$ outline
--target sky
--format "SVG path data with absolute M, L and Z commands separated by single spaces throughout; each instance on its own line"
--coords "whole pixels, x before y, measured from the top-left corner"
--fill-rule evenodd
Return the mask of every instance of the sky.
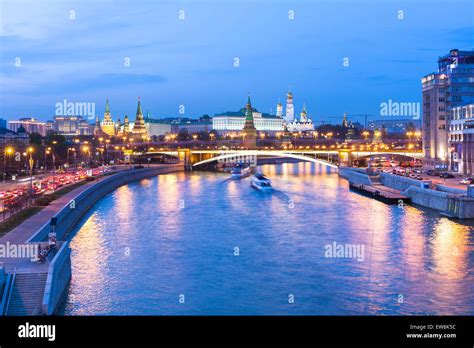
M 436 0 L 310 1 L 217 1 L 164 1 L 146 0 L 126 1 L 90 0 L 77 1 L 59 0 L 0 0 L 0 117 L 9 120 L 31 116 L 45 121 L 55 116 L 57 103 L 95 103 L 95 113 L 102 117 L 108 97 L 113 118 L 135 115 L 138 96 L 144 111 L 149 110 L 153 117 L 196 117 L 237 110 L 244 106 L 250 93 L 254 107 L 263 112 L 274 112 L 279 98 L 285 105 L 286 93 L 290 87 L 294 97 L 295 111 L 299 114 L 304 102 L 314 122 L 330 121 L 346 112 L 350 115 L 370 114 L 373 119 L 380 119 L 380 104 L 389 100 L 400 102 L 421 102 L 421 77 L 436 70 L 438 57 L 447 54 L 450 49 L 474 50 L 474 0 L 440 1 Z

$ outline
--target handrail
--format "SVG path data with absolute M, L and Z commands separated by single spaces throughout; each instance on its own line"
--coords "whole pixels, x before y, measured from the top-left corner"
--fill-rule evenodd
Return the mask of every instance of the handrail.
M 31 315 L 35 316 L 43 314 L 42 313 L 41 309 L 42 305 L 40 304 L 41 305 L 37 305 L 32 312 Z
M 15 268 L 12 275 L 11 276 L 11 281 L 9 285 L 9 288 L 4 291 L 7 291 L 6 296 L 6 303 L 3 309 L 2 315 L 7 315 L 9 307 L 15 281 L 16 275 L 16 268 Z M 2 300 L 2 304 L 3 306 L 3 302 Z
M 12 280 L 12 274 L 8 273 L 7 276 L 3 291 L 2 298 L 0 305 L 0 316 L 3 316 L 7 300 L 11 282 Z

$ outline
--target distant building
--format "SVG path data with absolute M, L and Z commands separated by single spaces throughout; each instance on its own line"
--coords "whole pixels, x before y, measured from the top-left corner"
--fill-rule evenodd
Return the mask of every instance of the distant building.
M 8 129 L 13 130 L 11 131 L 17 132 L 20 127 L 22 126 L 28 134 L 34 133 L 38 133 L 44 136 L 47 134 L 46 130 L 46 126 L 45 122 L 43 122 L 39 121 L 34 118 L 21 118 L 18 120 L 12 121 L 8 121 Z
M 284 122 L 284 126 L 288 131 L 293 132 L 309 132 L 314 130 L 314 125 L 311 118 L 307 115 L 306 107 L 304 103 L 302 112 L 300 114 L 300 119 L 293 118 L 293 122 L 290 123 Z
M 7 121 L 5 119 L 1 118 L 0 119 L 0 129 L 3 128 L 7 128 Z
M 21 145 L 25 145 L 29 143 L 29 136 L 21 125 L 18 129 L 18 133 L 11 130 L 4 128 L 0 128 L 0 145 L 14 145 L 16 144 Z
M 54 121 L 50 120 L 49 120 L 45 122 L 45 131 L 46 135 L 54 131 Z
M 150 136 L 158 136 L 165 135 L 171 133 L 172 133 L 172 124 L 171 122 L 167 122 L 164 120 L 150 118 L 146 117 L 148 118 L 145 118 L 145 125 Z
M 175 118 L 171 117 L 167 118 L 157 119 L 152 118 L 148 113 L 144 120 L 147 129 L 150 136 L 156 136 L 165 135 L 171 133 L 179 133 L 185 129 L 190 135 L 195 134 L 201 132 L 210 132 L 212 129 L 212 118 L 208 116 L 203 116 L 198 119 L 184 118 Z
M 380 129 L 385 128 L 386 133 L 391 134 L 402 133 L 406 133 L 410 129 L 421 129 L 421 122 L 416 120 L 408 119 L 385 119 L 383 120 L 372 120 L 368 121 L 368 129 L 373 131 Z
M 216 114 L 212 119 L 212 129 L 217 131 L 222 135 L 233 134 L 237 135 L 241 133 L 245 123 L 247 108 L 243 108 L 236 112 L 227 112 L 220 114 Z M 274 115 L 259 112 L 256 108 L 252 108 L 253 121 L 257 131 L 273 134 L 274 133 L 283 131 L 283 119 Z
M 53 127 L 53 131 L 66 136 L 85 135 L 92 135 L 93 133 L 94 127 L 89 124 L 82 116 L 54 116 Z
M 204 132 L 209 133 L 212 129 L 212 118 L 208 116 L 204 116 L 197 119 L 191 119 L 187 118 L 183 119 L 178 119 L 178 122 L 173 124 L 172 133 L 178 133 L 185 129 L 186 129 L 189 134 L 199 133 L 200 132 Z

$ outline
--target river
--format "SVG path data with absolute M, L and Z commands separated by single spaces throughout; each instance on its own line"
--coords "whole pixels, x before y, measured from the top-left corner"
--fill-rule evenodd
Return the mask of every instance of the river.
M 349 191 L 348 183 L 327 167 L 309 162 L 262 166 L 262 171 L 272 179 L 275 191 L 263 193 L 250 188 L 250 178 L 235 181 L 220 173 L 201 172 L 168 174 L 122 186 L 99 201 L 78 225 L 71 242 L 72 256 L 72 280 L 62 313 L 68 315 L 397 315 L 433 314 L 438 315 L 474 315 L 474 227 L 442 217 L 435 212 L 408 206 L 391 206 Z

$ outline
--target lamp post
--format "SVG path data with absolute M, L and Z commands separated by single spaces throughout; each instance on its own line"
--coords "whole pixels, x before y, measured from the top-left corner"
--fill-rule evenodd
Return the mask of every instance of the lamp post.
M 29 159 L 30 177 L 30 195 L 32 195 L 33 191 L 32 187 L 33 175 L 33 171 L 34 161 L 32 155 L 34 151 L 34 149 L 33 147 L 29 147 L 27 151 L 28 154 L 29 152 Z
M 46 148 L 45 149 L 44 167 L 44 174 L 48 173 L 47 172 L 47 155 L 51 154 L 51 149 L 52 151 L 51 147 L 48 147 Z
M 370 133 L 369 132 L 365 130 L 365 131 L 362 132 L 363 137 L 364 136 L 366 142 Z
M 108 146 L 110 143 L 110 139 L 106 139 L 105 144 L 105 162 L 108 166 L 109 163 L 108 162 Z
M 84 145 L 82 148 L 82 150 L 84 154 L 84 158 L 87 162 L 89 150 L 89 146 L 88 145 Z M 87 163 L 86 164 L 87 166 Z
M 3 161 L 4 166 L 3 171 L 3 183 L 5 183 L 6 177 L 6 166 L 7 156 L 8 156 L 14 153 L 14 149 L 11 147 L 6 147 L 4 150 L 4 157 Z

